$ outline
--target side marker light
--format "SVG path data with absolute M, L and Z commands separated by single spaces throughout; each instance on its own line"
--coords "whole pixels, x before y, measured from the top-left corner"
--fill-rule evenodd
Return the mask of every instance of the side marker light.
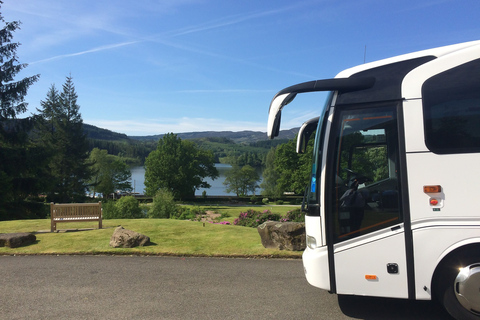
M 423 187 L 424 191 L 424 193 L 440 193 L 442 191 L 442 187 L 439 185 L 428 185 Z
M 376 280 L 378 279 L 376 275 L 365 275 L 365 279 L 368 280 Z
M 439 201 L 437 199 L 431 198 L 430 201 L 430 205 L 434 206 L 438 205 Z

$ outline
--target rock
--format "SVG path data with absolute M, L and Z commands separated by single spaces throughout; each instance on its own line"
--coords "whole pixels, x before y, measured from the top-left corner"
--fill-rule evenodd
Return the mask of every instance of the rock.
M 0 247 L 4 247 L 4 246 L 12 248 L 15 248 L 32 244 L 36 241 L 36 237 L 34 234 L 28 233 L 11 233 L 7 234 L 0 234 Z
M 257 229 L 261 238 L 262 244 L 265 248 L 270 248 L 283 250 L 300 251 L 304 250 L 306 246 L 305 224 L 297 222 L 282 222 L 268 221 L 257 227 Z
M 129 230 L 122 228 L 124 227 L 119 226 L 115 230 L 110 240 L 110 246 L 117 248 L 117 247 L 130 248 L 138 246 L 144 246 L 150 244 L 150 238 L 142 234 Z

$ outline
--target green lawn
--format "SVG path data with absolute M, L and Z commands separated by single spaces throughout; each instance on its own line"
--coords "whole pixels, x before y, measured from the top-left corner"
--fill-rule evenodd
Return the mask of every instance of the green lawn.
M 72 223 L 57 223 L 57 230 L 91 228 L 95 228 L 94 230 L 52 233 L 48 232 L 36 233 L 37 241 L 34 245 L 16 248 L 0 247 L 0 254 L 130 254 L 199 256 L 248 257 L 274 257 L 297 258 L 301 257 L 301 252 L 267 249 L 263 247 L 256 229 L 231 225 L 219 225 L 207 223 L 166 219 L 114 219 L 110 220 L 103 220 L 103 228 L 98 231 L 98 223 L 94 222 Z M 149 236 L 153 244 L 149 246 L 132 248 L 113 248 L 108 245 L 115 227 L 120 226 Z M 32 220 L 0 221 L 0 233 L 50 231 L 50 219 Z M 240 212 L 249 208 L 236 207 L 210 206 L 206 210 L 214 210 L 219 213 L 227 213 L 232 215 L 224 220 L 233 221 Z M 274 207 L 272 211 L 283 214 L 292 209 L 287 206 L 283 207 Z M 266 206 L 253 209 L 260 211 L 271 208 Z

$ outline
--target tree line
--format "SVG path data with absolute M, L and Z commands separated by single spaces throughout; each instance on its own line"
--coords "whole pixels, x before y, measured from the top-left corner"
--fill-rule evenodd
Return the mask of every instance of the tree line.
M 149 153 L 153 151 L 156 147 L 157 141 L 137 141 L 133 140 L 111 141 L 100 139 L 95 139 L 87 136 L 87 140 L 90 151 L 96 149 L 106 150 L 108 154 L 120 157 L 124 159 L 129 165 L 134 166 L 140 166 L 144 165 L 145 160 Z

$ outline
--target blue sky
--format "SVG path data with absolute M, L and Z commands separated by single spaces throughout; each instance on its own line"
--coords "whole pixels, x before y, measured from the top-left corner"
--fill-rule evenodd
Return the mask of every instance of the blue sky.
M 22 44 L 17 51 L 20 62 L 30 64 L 18 77 L 40 74 L 40 80 L 31 87 L 26 98 L 30 109 L 20 118 L 34 114 L 53 83 L 60 90 L 68 74 L 73 77 L 83 122 L 130 135 L 152 135 L 170 132 L 266 130 L 268 107 L 274 94 L 285 87 L 302 82 L 333 77 L 342 70 L 362 63 L 429 48 L 480 39 L 480 0 L 298 0 L 245 0 L 239 1 L 213 0 L 4 0 L 0 11 L 6 21 L 21 20 L 22 26 L 14 35 L 14 41 Z M 304 121 L 317 115 L 323 103 L 324 94 L 302 94 L 282 114 L 282 130 L 300 126 Z

